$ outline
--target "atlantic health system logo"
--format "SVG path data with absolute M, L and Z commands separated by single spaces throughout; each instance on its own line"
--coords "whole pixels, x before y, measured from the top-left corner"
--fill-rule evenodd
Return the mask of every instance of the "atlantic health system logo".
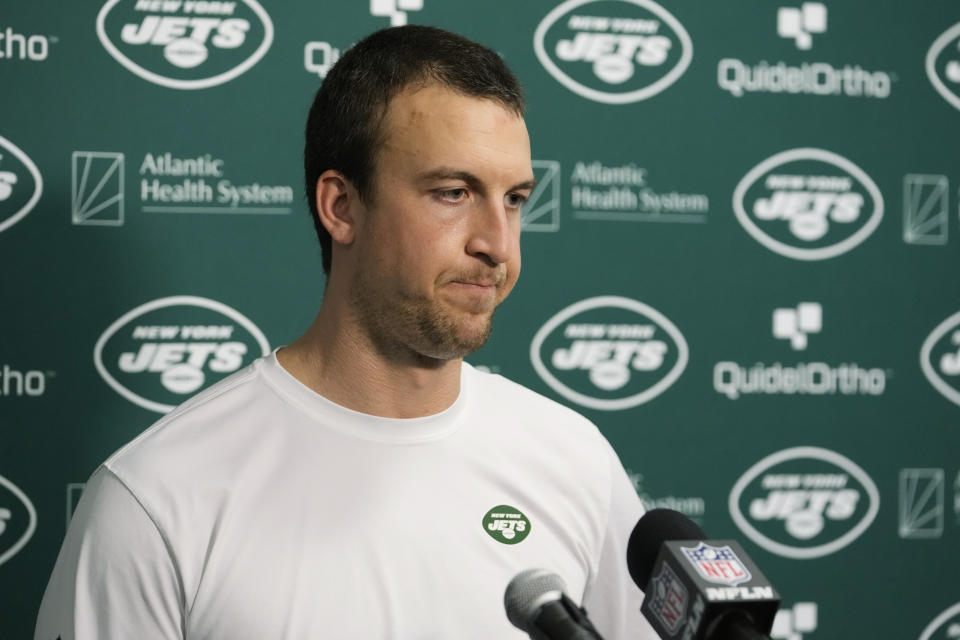
M 833 152 L 815 148 L 795 148 L 775 154 L 751 169 L 737 185 L 733 195 L 733 207 L 739 222 L 753 238 L 772 251 L 792 259 L 810 261 L 827 259 L 848 252 L 866 240 L 878 226 L 883 216 L 884 202 L 878 187 L 862 169 L 849 160 Z
M 142 78 L 159 85 L 177 89 L 202 89 L 222 84 L 246 72 L 265 55 L 273 41 L 273 26 L 269 16 L 256 0 L 214 1 L 188 0 L 108 0 L 97 16 L 96 33 L 107 52 L 126 68 Z
M 579 301 L 558 312 L 536 333 L 531 345 L 530 355 L 533 366 L 542 379 L 559 394 L 585 407 L 608 411 L 626 409 L 645 403 L 666 390 L 683 372 L 688 360 L 688 347 L 683 335 L 667 317 L 642 302 L 620 296 L 600 296 Z
M 652 0 L 567 0 L 550 11 L 539 24 L 534 35 L 534 49 L 542 65 L 559 82 L 572 91 L 593 101 L 611 104 L 626 104 L 650 98 L 669 87 L 686 71 L 692 59 L 693 47 L 688 33 L 675 17 Z
M 34 208 L 42 193 L 43 185 L 42 177 L 36 166 L 26 154 L 6 138 L 0 136 L 0 233 L 12 226 L 28 214 Z
M 879 510 L 879 492 L 873 480 L 853 461 L 831 450 L 810 446 L 789 448 L 767 456 L 748 469 L 736 482 L 729 497 L 729 511 L 736 525 L 753 541 L 768 551 L 787 558 L 806 559 L 821 557 L 835 552 L 851 544 L 871 525 Z
M 116 392 L 137 405 L 156 412 L 165 413 L 197 391 L 216 382 L 270 351 L 270 347 L 263 333 L 247 318 L 234 309 L 220 302 L 195 296 L 175 296 L 151 301 L 129 311 L 110 325 L 99 338 L 94 348 L 94 363 L 101 376 Z

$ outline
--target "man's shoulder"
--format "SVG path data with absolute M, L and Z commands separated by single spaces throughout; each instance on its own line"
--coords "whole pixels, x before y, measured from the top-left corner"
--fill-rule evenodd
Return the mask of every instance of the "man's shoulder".
M 476 386 L 484 396 L 483 400 L 495 400 L 501 403 L 509 403 L 513 409 L 519 409 L 537 412 L 543 412 L 552 417 L 579 423 L 592 424 L 588 419 L 576 411 L 533 390 L 515 381 L 496 373 L 492 373 L 467 365 L 476 382 Z
M 115 452 L 105 461 L 104 466 L 123 479 L 132 472 L 154 467 L 167 468 L 180 466 L 180 462 L 206 455 L 242 436 L 246 429 L 255 428 L 257 396 L 271 393 L 260 377 L 260 359 L 187 400 L 157 421 Z
M 521 424 L 523 433 L 535 439 L 548 438 L 552 441 L 565 443 L 575 446 L 590 444 L 606 446 L 606 441 L 595 424 L 582 414 L 523 385 L 498 374 L 484 372 L 471 367 L 475 380 L 475 387 L 478 391 L 476 401 L 484 412 L 498 414 L 506 423 Z

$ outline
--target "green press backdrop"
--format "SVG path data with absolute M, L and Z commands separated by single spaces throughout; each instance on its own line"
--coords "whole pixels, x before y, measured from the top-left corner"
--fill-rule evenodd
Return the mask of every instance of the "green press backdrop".
M 524 215 L 524 267 L 519 286 L 497 314 L 494 336 L 471 360 L 587 414 L 613 443 L 647 505 L 673 507 L 698 520 L 713 537 L 739 539 L 785 598 L 773 637 L 794 640 L 842 638 L 960 639 L 960 192 L 960 6 L 957 2 L 620 0 L 508 1 L 417 0 L 291 1 L 94 0 L 76 3 L 14 0 L 0 7 L 0 639 L 30 638 L 39 602 L 75 502 L 96 465 L 177 403 L 300 333 L 314 315 L 324 287 L 319 255 L 301 184 L 302 129 L 311 99 L 333 61 L 363 35 L 391 24 L 423 23 L 458 31 L 500 51 L 527 88 L 537 188 Z

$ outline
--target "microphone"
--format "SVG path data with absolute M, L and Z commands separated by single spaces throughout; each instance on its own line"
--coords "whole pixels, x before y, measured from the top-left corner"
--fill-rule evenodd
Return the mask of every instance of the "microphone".
M 516 575 L 507 586 L 504 596 L 504 603 L 508 619 L 513 625 L 526 633 L 534 640 L 603 640 L 588 618 L 585 610 L 574 603 L 564 594 L 566 586 L 562 578 L 543 569 L 528 569 Z
M 667 509 L 653 509 L 642 516 L 631 534 L 627 549 L 628 569 L 633 580 L 646 593 L 641 610 L 660 637 L 678 640 L 768 640 L 781 598 L 737 542 L 730 540 L 710 540 L 699 526 L 678 512 Z

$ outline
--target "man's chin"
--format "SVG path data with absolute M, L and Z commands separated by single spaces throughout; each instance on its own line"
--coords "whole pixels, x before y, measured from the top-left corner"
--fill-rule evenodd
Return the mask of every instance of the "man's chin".
M 424 356 L 440 360 L 449 360 L 464 357 L 476 351 L 486 344 L 492 332 L 492 313 L 472 317 L 469 321 L 462 321 L 456 324 L 451 323 L 444 327 L 445 331 L 436 331 L 436 327 L 424 336 L 426 344 L 418 351 Z

